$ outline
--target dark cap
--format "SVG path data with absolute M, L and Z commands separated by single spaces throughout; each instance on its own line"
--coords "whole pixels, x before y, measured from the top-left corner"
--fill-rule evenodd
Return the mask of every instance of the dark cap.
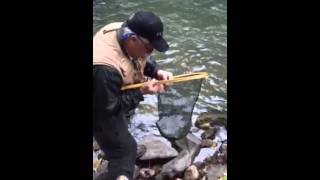
M 160 52 L 164 52 L 168 50 L 169 46 L 165 40 L 163 38 L 163 24 L 159 17 L 154 14 L 155 13 L 144 11 L 138 11 L 129 17 L 126 24 L 132 31 L 138 35 L 143 37 L 149 40 L 155 49 Z

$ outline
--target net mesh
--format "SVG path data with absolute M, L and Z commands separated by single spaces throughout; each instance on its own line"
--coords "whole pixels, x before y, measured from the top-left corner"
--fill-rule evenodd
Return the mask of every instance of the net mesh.
M 192 116 L 193 110 L 198 98 L 201 88 L 203 79 L 195 79 L 197 80 L 192 80 L 181 83 L 176 83 L 166 87 L 166 91 L 162 92 L 158 94 L 158 105 L 159 119 L 156 124 L 159 131 L 162 136 L 168 139 L 174 140 L 183 138 L 187 135 L 191 128 L 192 124 Z

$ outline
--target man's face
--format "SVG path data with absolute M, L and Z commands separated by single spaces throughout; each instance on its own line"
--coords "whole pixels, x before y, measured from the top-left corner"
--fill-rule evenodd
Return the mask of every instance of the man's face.
M 144 57 L 148 54 L 151 54 L 153 50 L 153 47 L 151 43 L 146 39 L 140 36 L 136 35 L 132 35 L 128 40 L 128 46 L 127 50 L 130 56 L 135 58 Z

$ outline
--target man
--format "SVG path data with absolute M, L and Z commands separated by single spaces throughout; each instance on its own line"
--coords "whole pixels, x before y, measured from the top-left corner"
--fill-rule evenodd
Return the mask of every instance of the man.
M 94 137 L 103 151 L 108 162 L 108 180 L 123 179 L 133 179 L 133 175 L 137 149 L 137 145 L 134 139 L 128 131 L 128 120 L 134 110 L 143 99 L 143 94 L 147 94 L 156 93 L 163 90 L 163 85 L 157 82 L 157 80 L 169 79 L 172 75 L 172 73 L 158 69 L 155 62 L 149 58 L 154 48 L 160 52 L 165 52 L 169 47 L 167 43 L 162 37 L 163 31 L 163 25 L 159 17 L 152 12 L 138 11 L 129 17 L 127 21 L 123 23 L 112 23 L 105 26 L 95 34 L 93 41 L 93 129 Z M 147 82 L 144 86 L 140 88 L 122 91 L 120 88 L 126 85 L 138 83 L 146 81 L 145 75 L 155 79 Z

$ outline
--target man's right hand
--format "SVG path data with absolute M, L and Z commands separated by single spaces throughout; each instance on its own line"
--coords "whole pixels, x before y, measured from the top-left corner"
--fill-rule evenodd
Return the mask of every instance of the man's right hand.
M 164 90 L 164 88 L 163 84 L 160 84 L 159 81 L 158 81 L 154 79 L 152 79 L 152 80 L 145 83 L 140 89 L 143 95 L 144 94 L 152 94 L 160 92 Z

